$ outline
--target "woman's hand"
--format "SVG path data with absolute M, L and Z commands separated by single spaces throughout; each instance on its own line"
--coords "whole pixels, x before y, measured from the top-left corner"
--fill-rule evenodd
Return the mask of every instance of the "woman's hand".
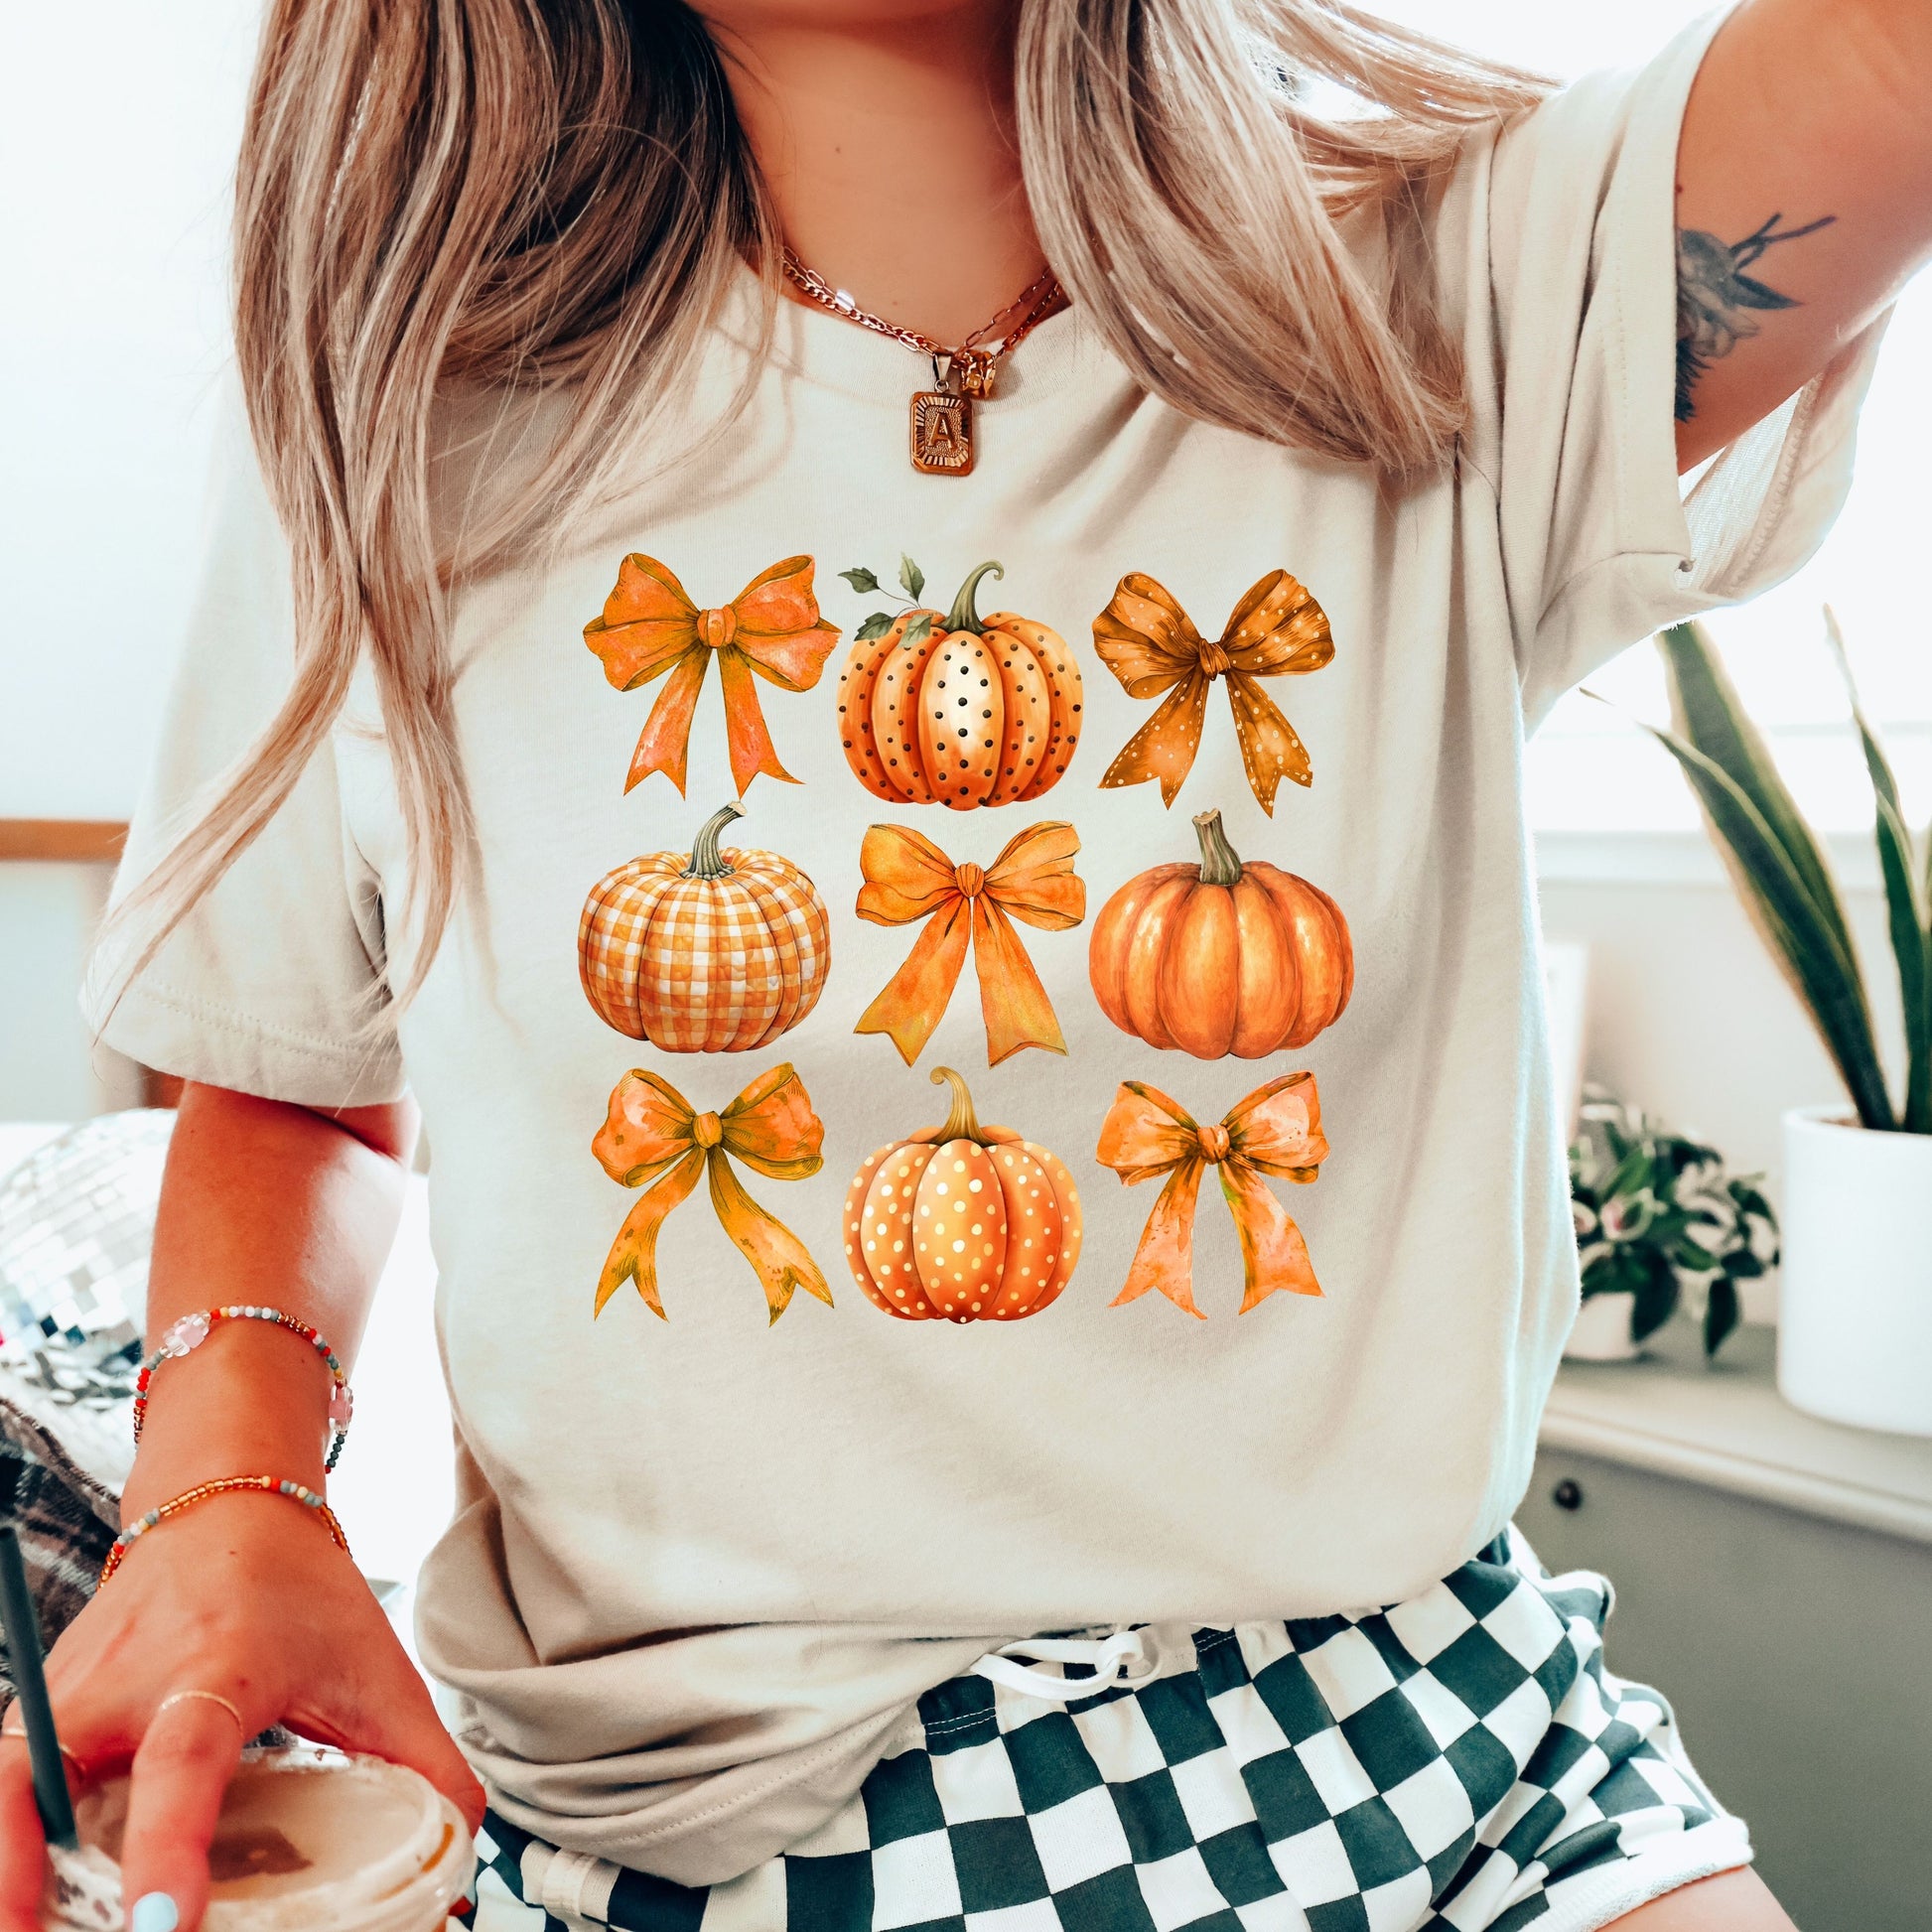
M 62 1741 L 92 1778 L 132 1766 L 130 1806 L 122 1863 L 127 1905 L 155 1892 L 173 1899 L 183 1932 L 199 1926 L 208 1891 L 207 1852 L 225 1788 L 245 1740 L 278 1722 L 311 1738 L 381 1756 L 415 1768 L 452 1799 L 475 1827 L 483 1821 L 483 1795 L 366 1584 L 312 1513 L 279 1496 L 230 1493 L 201 1503 L 144 1538 L 58 1643 L 48 1659 L 49 1686 Z M 44 1851 L 25 1744 L 10 1733 L 0 1748 L 0 1932 L 34 1932 L 39 1925 Z M 211 1692 L 235 1708 L 239 1721 L 210 1699 L 162 1703 L 184 1690 Z M 164 1908 L 150 1908 L 155 1926 L 170 1924 Z

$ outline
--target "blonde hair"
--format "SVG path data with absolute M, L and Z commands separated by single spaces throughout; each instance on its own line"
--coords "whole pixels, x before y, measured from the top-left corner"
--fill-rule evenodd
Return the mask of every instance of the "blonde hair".
M 401 1003 L 418 987 L 472 866 L 472 819 L 453 718 L 449 600 L 456 585 L 542 546 L 546 533 L 614 490 L 701 350 L 707 326 L 749 259 L 776 298 L 777 227 L 736 113 L 724 60 L 697 12 L 679 0 L 274 0 L 267 14 L 240 158 L 235 224 L 237 360 L 262 471 L 294 555 L 295 672 L 285 703 L 207 806 L 115 915 L 151 915 L 123 987 L 272 817 L 337 720 L 359 662 L 372 669 L 410 849 L 409 918 L 420 940 Z M 1535 101 L 1548 83 L 1450 50 L 1334 0 L 1020 0 L 1015 96 L 1026 192 L 1047 258 L 1095 331 L 1147 389 L 1188 414 L 1406 480 L 1442 465 L 1462 420 L 1461 368 L 1433 307 L 1422 217 L 1471 130 Z M 554 398 L 554 422 L 513 489 L 433 517 L 436 429 L 452 392 L 478 390 Z M 1347 88 L 1361 111 L 1325 116 L 1303 102 L 1309 78 Z

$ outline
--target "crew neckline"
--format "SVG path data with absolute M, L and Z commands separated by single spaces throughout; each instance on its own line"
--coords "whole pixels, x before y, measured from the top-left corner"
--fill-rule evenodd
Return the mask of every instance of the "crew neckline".
M 836 392 L 860 403 L 902 414 L 913 392 L 933 385 L 929 364 L 908 346 L 816 307 L 779 296 L 772 322 L 767 360 L 785 373 Z M 1013 415 L 1063 395 L 1089 371 L 1102 346 L 1081 310 L 1072 302 L 1040 323 L 1001 362 L 999 387 L 988 406 Z M 715 330 L 742 350 L 757 351 L 766 292 L 762 281 L 750 266 L 742 263 L 714 322 Z

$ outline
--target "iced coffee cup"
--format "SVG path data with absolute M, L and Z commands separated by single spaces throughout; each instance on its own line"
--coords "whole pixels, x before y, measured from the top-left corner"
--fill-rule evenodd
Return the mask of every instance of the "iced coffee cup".
M 381 1760 L 300 1747 L 246 1754 L 227 1792 L 210 1853 L 211 1894 L 205 1921 L 207 1932 L 438 1932 L 474 1875 L 474 1845 L 466 1822 L 451 1802 L 414 1771 Z M 75 1802 L 78 1852 L 54 1851 L 41 1923 L 52 1932 L 119 1932 L 125 1921 L 119 1861 L 127 1807 L 128 1781 L 119 1777 L 87 1792 Z

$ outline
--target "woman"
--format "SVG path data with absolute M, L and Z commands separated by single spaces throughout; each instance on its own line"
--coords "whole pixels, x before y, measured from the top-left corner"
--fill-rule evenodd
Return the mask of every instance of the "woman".
M 415 1765 L 487 1824 L 484 1925 L 1089 1927 L 1784 1927 L 1735 1821 L 1697 1782 L 1660 1697 L 1601 1670 L 1602 1581 L 1545 1578 L 1508 1526 L 1576 1291 L 1518 791 L 1521 736 L 1560 691 L 1655 624 L 1758 590 L 1807 556 L 1841 500 L 1870 323 L 1932 238 L 1932 7 L 1923 0 L 1751 0 L 1629 74 L 1561 93 L 1317 0 L 731 0 L 381 7 L 281 0 L 267 24 L 239 180 L 237 351 L 248 424 L 94 1007 L 113 1045 L 187 1078 L 151 1277 L 156 1366 L 127 1511 L 161 1512 L 52 1657 L 58 1720 L 82 1770 L 134 1760 L 125 1869 L 134 1932 L 198 1923 L 211 1821 L 241 1740 L 273 1722 Z M 456 1739 L 315 1509 L 207 1481 L 264 1473 L 316 1494 L 420 1118 L 426 1125 L 461 1504 L 423 1579 L 418 1634 Z M 0 1919 L 27 1928 L 41 1865 L 23 1747 L 0 1745 Z M 921 1142 L 942 1062 L 1026 1142 L 977 1133 L 966 1105 Z M 1373 112 L 1328 117 L 1312 80 L 1352 87 Z M 1677 475 L 1725 449 L 1685 512 Z

